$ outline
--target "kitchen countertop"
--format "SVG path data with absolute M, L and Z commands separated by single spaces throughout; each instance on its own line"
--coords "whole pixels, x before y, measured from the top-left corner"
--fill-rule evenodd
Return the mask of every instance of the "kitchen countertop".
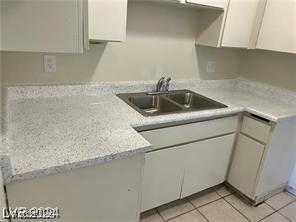
M 134 128 L 143 128 L 153 125 L 158 125 L 173 122 L 195 121 L 237 114 L 246 111 L 260 116 L 275 122 L 288 118 L 296 118 L 296 104 L 279 99 L 279 91 L 260 86 L 256 86 L 238 82 L 244 80 L 236 80 L 229 83 L 222 81 L 212 85 L 205 81 L 206 87 L 203 87 L 203 82 L 199 80 L 197 85 L 193 84 L 174 84 L 172 89 L 186 88 L 225 104 L 227 108 L 212 110 L 173 114 L 151 117 L 144 117 L 116 96 L 113 91 L 88 95 L 81 95 L 45 96 L 23 97 L 11 99 L 7 101 L 5 116 L 5 137 L 4 142 L 8 148 L 3 149 L 0 161 L 3 167 L 5 183 L 42 176 L 117 159 L 126 158 L 144 153 L 153 149 L 150 143 L 145 140 Z M 140 89 L 130 88 L 126 91 L 134 92 Z M 291 101 L 296 95 L 290 95 Z M 258 89 L 256 93 L 253 88 Z M 142 91 L 147 91 L 145 87 Z M 265 94 L 261 89 L 264 88 Z

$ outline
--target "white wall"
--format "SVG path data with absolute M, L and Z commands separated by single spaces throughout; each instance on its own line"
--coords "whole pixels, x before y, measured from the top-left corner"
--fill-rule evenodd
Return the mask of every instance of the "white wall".
M 245 54 L 242 65 L 240 75 L 241 76 L 248 79 L 265 83 L 285 88 L 292 90 L 296 90 L 296 54 L 281 53 L 277 52 L 258 50 L 248 50 Z
M 188 8 L 172 5 L 164 5 L 157 3 L 151 3 L 135 2 L 129 3 L 128 10 L 127 35 L 127 41 L 123 43 L 110 43 L 106 44 L 92 45 L 90 51 L 86 51 L 84 55 L 56 54 L 57 68 L 57 72 L 48 74 L 43 72 L 43 53 L 18 53 L 7 52 L 3 54 L 3 83 L 12 84 L 32 84 L 39 83 L 43 84 L 54 83 L 92 82 L 108 80 L 144 80 L 157 79 L 163 75 L 171 76 L 175 79 L 193 78 L 204 79 L 213 79 L 234 78 L 238 76 L 242 54 L 240 50 L 230 49 L 220 49 L 195 46 L 195 39 L 198 27 L 198 13 L 197 9 Z M 216 73 L 210 74 L 206 73 L 206 64 L 208 60 L 213 61 L 217 61 L 217 66 Z

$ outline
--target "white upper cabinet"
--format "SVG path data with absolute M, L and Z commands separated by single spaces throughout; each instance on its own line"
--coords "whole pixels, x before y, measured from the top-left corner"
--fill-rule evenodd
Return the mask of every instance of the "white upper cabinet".
M 256 14 L 258 6 L 260 0 L 230 0 L 228 9 L 227 16 L 225 23 L 223 34 L 221 45 L 223 47 L 225 47 L 248 48 L 250 39 L 252 34 L 254 22 L 255 22 Z
M 267 1 L 263 18 L 256 46 L 256 48 L 261 49 L 292 53 L 296 53 L 296 0 L 267 0 Z
M 49 52 L 56 52 L 75 53 L 83 51 L 82 36 L 82 14 L 81 16 L 82 5 L 79 0 L 61 0 L 57 1 L 39 0 L 10 0 L 8 1 L 2 1 L 1 19 L 2 23 L 1 31 L 2 33 L 2 50 L 9 51 L 26 51 Z
M 224 12 L 216 11 L 205 11 L 200 13 L 200 30 L 197 37 L 196 42 L 199 45 L 203 45 L 215 47 L 227 47 L 244 48 L 248 48 L 250 39 L 253 33 L 253 26 L 255 21 L 260 0 L 230 0 Z
M 59 53 L 83 53 L 83 49 L 88 47 L 89 41 L 125 41 L 126 35 L 127 0 L 61 0 L 57 1 L 41 0 L 10 0 L 6 1 L 2 1 L 1 20 L 2 44 L 1 50 L 8 51 L 54 52 Z
M 213 7 L 217 8 L 224 9 L 227 7 L 228 0 L 185 0 L 186 2 L 187 3 L 192 4 L 196 4 L 209 7 Z
M 126 30 L 127 8 L 127 0 L 88 0 L 88 37 L 90 41 L 125 41 L 126 37 Z

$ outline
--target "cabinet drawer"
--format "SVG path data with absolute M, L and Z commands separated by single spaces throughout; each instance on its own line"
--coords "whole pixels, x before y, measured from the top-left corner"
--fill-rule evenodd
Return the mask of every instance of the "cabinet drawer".
M 245 134 L 254 138 L 264 143 L 266 143 L 268 140 L 269 135 L 271 127 L 271 126 L 256 120 L 246 116 L 243 119 L 243 123 L 242 125 L 241 132 L 245 133 Z
M 158 129 L 154 130 L 140 132 L 141 135 L 152 144 L 155 149 L 165 147 L 176 145 L 189 142 L 211 137 L 225 134 L 235 132 L 237 128 L 239 117 L 234 115 L 233 117 L 229 117 L 218 119 L 200 122 L 189 124 L 171 127 Z

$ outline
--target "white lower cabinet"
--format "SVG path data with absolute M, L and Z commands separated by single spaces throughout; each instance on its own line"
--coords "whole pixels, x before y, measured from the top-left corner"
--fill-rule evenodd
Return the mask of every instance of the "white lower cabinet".
M 224 182 L 226 178 L 231 156 L 235 137 L 235 134 L 229 134 L 231 135 L 223 136 L 219 137 L 198 142 L 186 145 L 184 145 L 185 155 L 184 161 L 185 167 L 185 171 L 181 197 L 182 198 L 216 185 Z
M 264 150 L 264 145 L 244 135 L 240 134 L 238 139 L 234 153 L 233 159 L 228 179 L 229 183 L 241 192 L 250 198 L 254 200 L 254 191 L 256 184 L 256 180 L 260 165 Z
M 118 160 L 114 160 L 110 162 L 87 167 L 56 174 L 23 181 L 10 183 L 6 185 L 9 203 L 9 207 L 13 208 L 20 207 L 25 207 L 29 209 L 33 207 L 59 207 L 60 218 L 49 220 L 55 222 L 138 222 L 139 220 L 141 187 L 144 162 L 144 156 L 140 155 L 132 158 Z M 26 220 L 24 221 L 40 222 L 45 220 L 39 219 Z M 11 221 L 20 221 L 16 219 Z
M 179 199 L 181 190 L 184 171 L 184 167 L 183 150 L 180 146 L 152 152 L 146 154 L 144 173 L 143 187 L 142 202 L 142 211 L 145 211 L 177 199 Z
M 179 199 L 221 183 L 225 181 L 228 169 L 235 137 L 234 132 L 233 134 L 225 135 L 177 146 L 151 152 L 146 154 L 146 158 L 144 170 L 144 178 L 142 200 L 142 212 L 172 201 Z

